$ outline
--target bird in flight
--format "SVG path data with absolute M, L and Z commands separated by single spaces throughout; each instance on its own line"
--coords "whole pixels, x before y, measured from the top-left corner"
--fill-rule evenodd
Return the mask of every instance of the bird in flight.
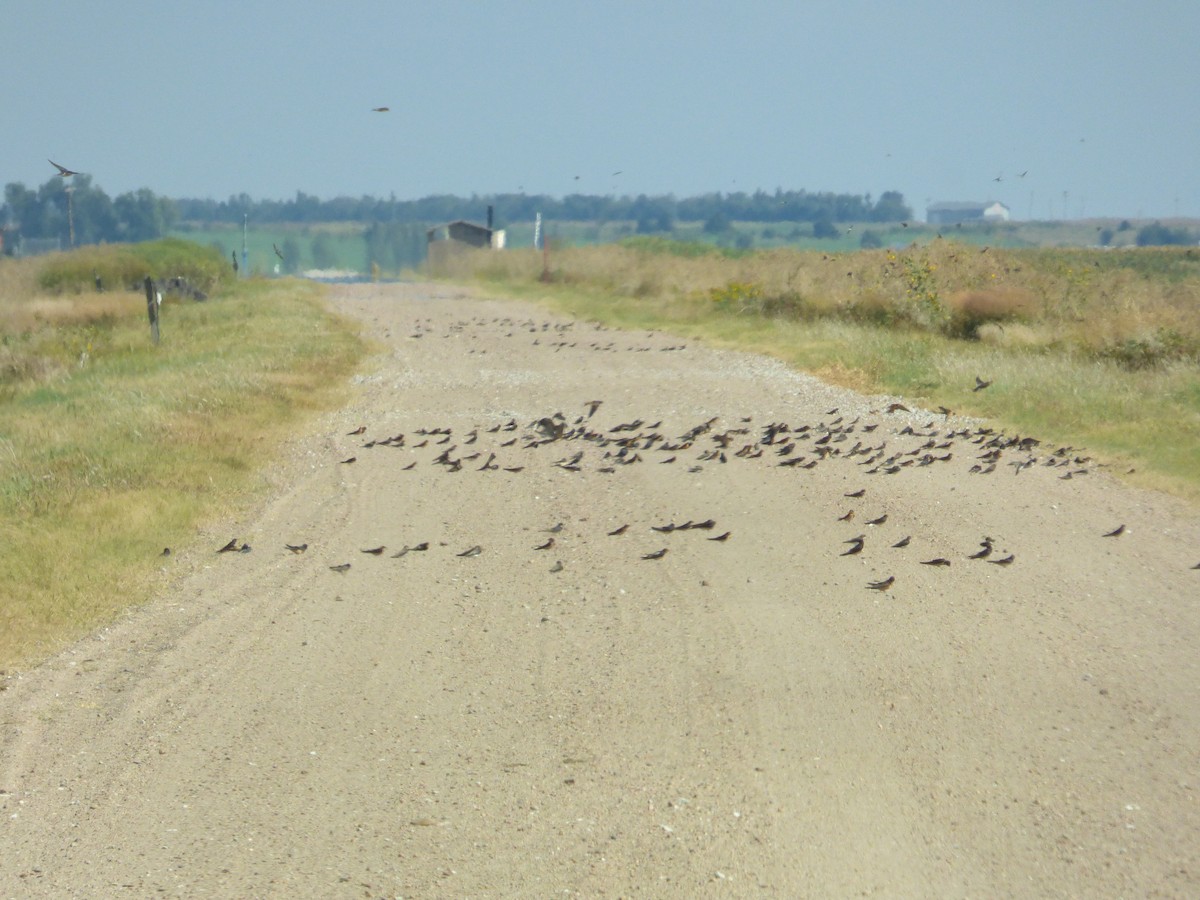
M 79 173 L 69 169 L 51 160 L 47 160 L 58 170 L 58 175 L 63 178 L 79 174 Z
M 985 381 L 977 375 L 975 379 L 977 383 L 973 389 L 973 392 L 977 392 L 991 386 L 992 381 Z
M 390 111 L 390 107 L 384 106 L 372 108 L 373 112 L 381 113 L 385 113 Z
M 273 243 L 273 248 L 275 255 L 281 260 L 285 259 L 281 251 L 276 244 Z

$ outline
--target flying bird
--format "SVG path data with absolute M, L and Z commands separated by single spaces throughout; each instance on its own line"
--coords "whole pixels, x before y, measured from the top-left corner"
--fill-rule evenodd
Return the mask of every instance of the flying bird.
M 881 581 L 869 582 L 867 586 L 870 589 L 883 592 L 888 590 L 894 585 L 895 579 L 894 575 L 889 577 Z
M 373 112 L 381 113 L 385 113 L 390 111 L 390 107 L 384 106 L 372 108 Z
M 281 260 L 285 259 L 284 258 L 283 254 L 276 244 L 272 244 L 275 255 Z
M 81 174 L 65 167 L 57 163 L 52 160 L 48 160 L 55 168 L 59 170 L 57 174 L 61 177 L 65 178 L 71 176 Z
M 993 383 L 992 381 L 985 381 L 978 376 L 975 377 L 976 385 L 972 390 L 975 392 L 985 389 Z

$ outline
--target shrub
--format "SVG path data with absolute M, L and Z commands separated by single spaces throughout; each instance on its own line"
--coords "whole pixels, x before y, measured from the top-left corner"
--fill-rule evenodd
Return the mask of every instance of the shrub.
M 990 323 L 1030 318 L 1036 313 L 1038 305 L 1034 295 L 1026 290 L 1010 287 L 995 287 L 957 292 L 948 298 L 949 317 L 946 327 L 947 332 L 953 336 L 976 339 L 981 326 Z

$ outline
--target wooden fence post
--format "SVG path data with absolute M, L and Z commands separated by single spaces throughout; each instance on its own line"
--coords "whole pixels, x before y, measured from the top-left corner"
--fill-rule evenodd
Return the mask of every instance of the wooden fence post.
M 159 330 L 159 309 L 157 299 L 157 292 L 155 283 L 151 277 L 147 276 L 144 283 L 146 293 L 148 314 L 150 323 L 152 340 L 156 346 L 159 342 L 160 337 Z

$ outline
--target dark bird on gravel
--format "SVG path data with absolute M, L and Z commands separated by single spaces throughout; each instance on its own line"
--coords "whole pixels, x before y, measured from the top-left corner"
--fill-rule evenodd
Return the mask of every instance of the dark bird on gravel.
M 356 462 L 356 456 L 352 456 L 348 458 L 341 461 L 341 464 L 350 464 Z
M 537 546 L 533 549 L 541 551 L 551 549 L 555 544 L 555 537 L 551 537 L 542 544 Z
M 715 526 L 715 520 L 711 519 L 708 519 L 703 521 L 689 524 L 687 527 L 691 529 L 708 530 L 712 530 Z
M 728 540 L 731 535 L 731 531 L 727 531 L 720 535 L 709 538 L 707 540 L 718 542 L 724 542 Z
M 235 538 L 229 542 L 217 551 L 218 553 L 235 552 L 239 549 L 238 545 L 239 543 L 237 538 Z
M 465 558 L 479 556 L 482 552 L 482 546 L 476 545 L 460 553 L 456 554 L 459 557 Z
M 563 563 L 559 559 L 550 570 L 551 573 L 555 573 L 560 572 L 564 569 Z
M 346 434 L 349 436 L 356 436 L 364 434 L 367 430 L 365 424 Z
M 285 259 L 281 251 L 276 244 L 272 244 L 275 255 L 281 260 Z
M 863 497 L 866 493 L 865 489 L 861 489 L 856 491 L 844 494 L 845 497 L 850 498 L 858 499 Z
M 908 546 L 911 540 L 911 536 L 905 536 L 905 537 L 891 546 L 894 548 L 903 548 Z
M 616 536 L 623 535 L 627 530 L 629 526 L 628 524 L 625 524 L 606 534 L 609 536 Z
M 165 557 L 169 557 L 171 555 L 171 551 L 169 547 L 164 547 L 159 556 Z
M 644 560 L 654 560 L 663 558 L 668 551 L 668 548 L 664 548 L 658 551 L 643 555 L 641 558 Z
M 921 564 L 932 566 L 947 567 L 951 565 L 951 561 L 944 558 L 936 558 L 926 561 L 921 561 Z
M 306 551 L 308 547 L 307 543 L 295 545 L 285 543 L 285 548 L 295 554 L 300 554 Z
M 882 525 L 887 521 L 888 515 L 885 513 L 879 517 L 871 520 L 866 521 L 865 525 L 871 526 Z
M 985 381 L 978 376 L 975 379 L 976 382 L 973 392 L 977 392 L 987 388 L 992 385 L 993 381 Z
M 662 526 L 651 526 L 651 530 L 662 533 L 671 533 L 676 530 L 678 526 L 673 523 Z
M 374 548 L 364 549 L 363 548 L 360 552 L 367 554 L 378 556 L 382 554 L 386 547 L 382 545 Z
M 842 516 L 838 517 L 838 521 L 851 521 L 854 516 L 854 510 L 852 509 Z
M 890 403 L 886 410 L 887 413 L 904 412 L 910 412 L 910 409 L 903 404 L 898 402 Z
M 989 538 L 985 538 L 980 545 L 981 549 L 977 552 L 968 556 L 969 559 L 984 559 L 992 553 L 993 547 L 992 540 Z
M 888 590 L 894 585 L 895 579 L 894 575 L 889 577 L 881 581 L 870 582 L 866 585 L 870 589 L 883 592 Z
M 504 467 L 504 470 L 511 473 L 517 473 L 523 470 L 524 466 L 515 466 L 513 467 Z
M 1011 554 L 1009 556 L 999 559 L 994 560 L 990 559 L 986 560 L 988 563 L 1003 566 L 1011 565 L 1015 559 L 1015 555 Z
M 865 535 L 861 535 L 844 542 L 852 545 L 845 551 L 838 555 L 843 556 L 855 555 L 863 551 L 865 543 Z
M 340 573 L 343 573 L 347 571 L 351 568 L 351 564 L 349 562 L 341 564 L 329 566 L 330 570 Z
M 562 522 L 558 522 L 553 526 L 549 528 L 542 530 L 546 533 L 553 534 L 557 534 L 562 532 L 564 528 L 564 524 Z
M 1103 535 L 1105 537 L 1119 537 L 1125 532 L 1126 528 L 1125 524 L 1122 524 L 1113 530 Z
M 1197 563 L 1197 564 L 1191 567 L 1191 569 L 1196 570 L 1200 570 L 1200 563 Z
M 52 160 L 48 160 L 58 171 L 58 176 L 65 178 L 71 176 L 80 174 L 57 163 Z

